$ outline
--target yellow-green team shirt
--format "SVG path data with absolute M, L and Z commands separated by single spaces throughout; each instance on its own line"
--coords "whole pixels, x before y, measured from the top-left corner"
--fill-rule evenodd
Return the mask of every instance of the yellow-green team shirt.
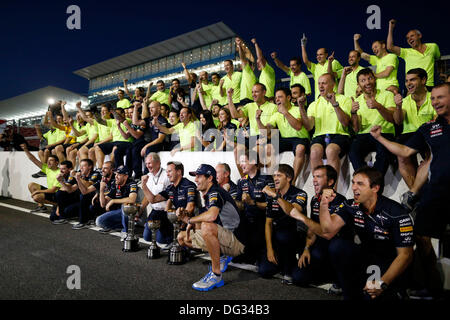
M 167 89 L 163 91 L 156 91 L 150 98 L 150 100 L 160 102 L 160 104 L 165 104 L 169 105 L 168 99 L 169 95 L 169 90 Z
M 203 97 L 206 105 L 208 109 L 210 109 L 212 101 L 211 91 L 212 89 L 212 82 L 209 82 L 206 84 L 202 82 L 202 88 L 204 92 Z
M 431 93 L 427 92 L 426 99 L 422 106 L 418 109 L 415 101 L 413 100 L 411 95 L 409 95 L 403 99 L 402 106 L 402 110 L 407 111 L 404 117 L 403 126 L 403 130 L 402 134 L 416 132 L 419 127 L 424 124 L 434 119 L 437 115 L 435 110 L 431 104 Z
M 307 130 L 302 126 L 302 130 L 297 130 L 293 128 L 283 114 L 277 111 L 271 117 L 267 124 L 269 124 L 273 127 L 277 127 L 279 130 L 281 138 L 305 138 L 309 139 L 309 134 Z M 299 107 L 292 105 L 288 112 L 296 119 L 301 119 Z
M 256 102 L 249 103 L 242 107 L 242 111 L 249 120 L 250 128 L 250 135 L 253 136 L 259 135 L 260 131 L 256 119 L 256 110 L 260 109 L 262 110 L 261 119 L 262 125 L 266 125 L 269 120 L 274 113 L 277 112 L 277 106 L 267 100 L 265 103 L 258 107 Z
M 60 172 L 59 168 L 54 170 L 50 169 L 46 163 L 45 162 L 42 166 L 41 171 L 45 173 L 46 174 L 47 182 L 47 188 L 50 189 L 54 187 L 55 186 L 59 188 L 61 187 L 61 185 L 58 181 L 56 177 Z
M 91 140 L 94 136 L 94 135 L 99 133 L 98 132 L 98 130 L 95 124 L 93 125 L 89 124 L 91 123 L 86 123 L 86 124 L 85 128 L 88 135 L 88 139 Z M 99 141 L 99 139 L 98 135 L 95 141 L 93 142 L 95 143 Z
M 361 126 L 360 130 L 358 134 L 370 133 L 372 126 L 377 125 L 381 126 L 382 133 L 393 134 L 395 133 L 394 124 L 389 122 L 384 119 L 378 110 L 374 109 L 370 109 L 367 107 L 366 100 L 363 93 L 355 101 L 359 102 L 359 109 L 357 113 L 361 118 Z M 395 108 L 394 96 L 392 92 L 386 91 L 377 90 L 375 100 L 386 108 Z
M 226 91 L 224 95 L 225 96 L 221 96 L 220 91 L 220 86 L 218 85 L 211 84 L 210 88 L 211 102 L 213 101 L 211 100 L 217 100 L 219 105 L 223 106 L 223 105 L 227 104 L 227 102 Z
M 129 100 L 125 98 L 123 99 L 118 101 L 116 105 L 118 107 L 116 108 L 120 108 L 124 109 L 129 108 L 131 104 Z
M 311 88 L 310 81 L 307 75 L 303 72 L 296 76 L 292 71 L 293 70 L 289 70 L 289 72 L 287 73 L 290 77 L 290 87 L 295 84 L 299 84 L 303 86 L 305 90 L 305 94 L 308 95 L 312 94 L 311 93 Z
M 177 134 L 179 138 L 180 144 L 183 147 L 191 144 L 191 139 L 192 137 L 196 137 L 196 132 L 198 131 L 199 127 L 198 122 L 191 121 L 185 126 L 183 122 L 181 122 L 174 126 L 173 128 Z M 182 150 L 185 151 L 194 151 L 194 147 L 189 150 Z
M 224 80 L 223 87 L 225 91 L 225 97 L 227 92 L 228 88 L 233 88 L 234 92 L 233 91 L 232 99 L 233 103 L 238 103 L 240 102 L 241 92 L 240 94 L 241 86 L 242 72 L 233 72 L 231 79 L 230 79 L 228 75 L 225 75 L 222 79 Z
M 240 100 L 248 99 L 253 100 L 252 95 L 252 89 L 257 80 L 255 75 L 249 64 L 246 64 L 242 71 L 241 85 L 240 90 Z
M 53 130 L 50 130 L 46 132 L 43 136 L 47 141 L 47 144 L 50 145 L 51 145 L 61 140 L 63 138 L 61 138 L 58 140 L 57 141 L 58 135 L 57 129 Z
M 266 97 L 270 98 L 274 97 L 275 83 L 276 82 L 275 77 L 275 72 L 273 68 L 266 62 L 265 66 L 264 67 L 261 71 L 259 79 L 259 82 L 265 85 L 266 89 Z
M 87 138 L 88 138 L 88 133 L 86 124 L 82 126 L 76 121 L 74 121 L 73 125 L 78 132 L 85 131 L 85 133 L 83 135 L 76 137 L 76 142 L 81 142 Z M 74 132 L 73 135 L 75 135 Z
M 307 69 L 313 74 L 313 76 L 315 84 L 315 89 L 314 93 L 316 99 L 319 94 L 318 83 L 318 81 L 320 76 L 328 72 L 328 60 L 327 60 L 324 65 L 318 64 L 313 63 L 311 62 L 310 68 Z M 343 68 L 341 64 L 336 60 L 333 60 L 332 65 L 332 71 L 337 73 L 338 78 L 336 80 L 335 78 L 336 82 L 334 89 L 335 92 L 337 92 L 339 78 L 341 77 L 342 72 Z
M 111 127 L 115 121 L 114 119 L 109 119 L 105 120 L 107 122 L 107 126 L 99 124 L 95 119 L 94 121 L 94 125 L 96 126 L 98 134 L 98 140 L 101 141 L 102 141 L 110 137 L 111 133 Z
M 337 117 L 336 112 L 331 104 L 324 97 L 320 96 L 308 107 L 307 113 L 308 117 L 314 117 L 314 123 L 315 131 L 313 137 L 315 137 L 326 134 L 334 134 L 349 135 L 348 129 L 347 127 L 343 127 Z M 350 98 L 343 96 L 345 95 L 336 94 L 336 100 L 339 104 L 339 106 L 346 114 L 350 116 L 351 110 L 351 106 L 352 102 Z
M 135 139 L 131 136 L 129 138 L 125 139 L 120 132 L 116 123 L 114 119 L 107 120 L 109 121 L 112 120 L 113 122 L 111 125 L 111 130 L 113 137 L 113 142 L 119 141 L 122 142 L 131 142 Z M 120 125 L 123 131 L 125 132 L 128 130 L 127 129 L 122 122 Z M 131 119 L 127 119 L 127 121 L 130 125 L 132 122 L 132 120 Z
M 348 74 L 345 79 L 344 91 L 344 95 L 349 98 L 357 96 L 356 95 L 356 90 L 358 86 L 357 79 L 357 75 L 360 70 L 364 69 L 365 68 L 361 66 L 357 66 L 359 67 L 357 68 Z
M 400 48 L 400 57 L 405 60 L 405 70 L 406 74 L 409 70 L 416 68 L 421 68 L 426 71 L 428 76 L 426 86 L 434 86 L 434 66 L 435 60 L 440 59 L 440 51 L 438 45 L 435 43 L 426 43 L 426 50 L 423 54 L 416 50 L 412 48 Z
M 384 91 L 390 86 L 394 86 L 399 87 L 399 84 L 397 79 L 398 63 L 398 57 L 394 54 L 388 54 L 380 58 L 374 55 L 370 55 L 369 63 L 374 66 L 376 66 L 376 70 L 375 73 L 379 73 L 384 71 L 390 66 L 394 68 L 390 74 L 387 78 L 377 78 L 376 85 L 377 89 Z

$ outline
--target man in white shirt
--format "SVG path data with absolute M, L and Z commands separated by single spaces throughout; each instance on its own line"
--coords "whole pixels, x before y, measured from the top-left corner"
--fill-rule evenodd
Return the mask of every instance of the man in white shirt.
M 145 159 L 145 165 L 150 172 L 146 175 L 142 176 L 142 187 L 145 196 L 142 205 L 148 204 L 148 208 L 152 209 L 148 217 L 147 221 L 154 220 L 159 220 L 161 224 L 156 237 L 158 244 L 170 244 L 173 240 L 173 226 L 168 220 L 166 211 L 167 201 L 164 201 L 156 203 L 152 203 L 148 200 L 149 196 L 147 195 L 149 191 L 154 194 L 158 194 L 167 188 L 171 184 L 167 175 L 165 169 L 161 168 L 161 163 L 159 155 L 156 153 L 149 153 Z M 146 241 L 151 241 L 152 235 L 147 222 L 146 222 L 143 236 Z

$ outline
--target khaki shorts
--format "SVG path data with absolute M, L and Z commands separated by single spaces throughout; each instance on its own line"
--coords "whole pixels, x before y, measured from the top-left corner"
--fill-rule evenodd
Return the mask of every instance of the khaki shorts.
M 220 246 L 221 254 L 236 257 L 234 256 L 238 256 L 244 252 L 244 246 L 235 236 L 231 231 L 226 229 L 219 225 L 217 225 L 218 229 L 218 238 Z M 196 230 L 195 233 L 192 229 L 190 232 L 190 237 L 192 241 L 193 248 L 204 250 L 202 251 L 208 251 L 206 244 L 202 236 L 201 230 Z

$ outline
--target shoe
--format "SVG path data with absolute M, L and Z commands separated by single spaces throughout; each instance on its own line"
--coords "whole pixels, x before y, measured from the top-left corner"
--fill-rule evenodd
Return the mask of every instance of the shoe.
M 85 224 L 90 225 L 91 225 L 95 226 L 95 220 L 90 220 Z
M 32 174 L 32 177 L 35 178 L 46 177 L 46 174 L 44 172 L 40 171 L 34 174 Z
M 158 243 L 157 241 L 157 246 L 162 250 L 170 250 L 172 248 L 173 244 L 172 242 L 168 244 Z
M 74 230 L 78 230 L 83 229 L 88 227 L 88 225 L 83 223 L 79 223 L 72 226 L 73 231 Z
M 330 294 L 339 295 L 343 294 L 342 293 L 342 288 L 341 288 L 335 283 L 334 282 L 330 288 L 329 288 L 327 292 Z
M 46 206 L 45 205 L 43 206 L 38 206 L 34 209 L 29 211 L 31 212 L 29 213 L 44 213 L 48 212 L 48 210 Z
M 434 299 L 433 295 L 426 289 L 414 290 L 407 289 L 407 293 L 410 299 L 419 300 L 434 300 Z
M 103 234 L 107 234 L 111 232 L 112 230 L 113 229 L 103 228 L 98 231 Z
M 52 224 L 57 225 L 65 224 L 69 222 L 65 219 L 58 219 L 53 221 L 52 220 Z
M 224 285 L 224 282 L 221 275 L 220 276 L 216 276 L 212 271 L 210 271 L 200 280 L 192 285 L 192 288 L 199 291 L 209 291 L 217 287 L 220 287 Z
M 418 201 L 418 197 L 413 192 L 409 191 L 406 192 L 400 196 L 401 203 L 403 207 L 410 211 L 413 211 Z
M 291 276 L 287 275 L 283 275 L 282 282 L 281 280 L 282 284 L 288 285 L 292 285 L 293 283 L 293 278 Z
M 232 261 L 232 257 L 230 256 L 225 256 L 225 255 L 220 257 L 220 267 L 221 273 L 225 272 L 227 270 L 228 264 Z

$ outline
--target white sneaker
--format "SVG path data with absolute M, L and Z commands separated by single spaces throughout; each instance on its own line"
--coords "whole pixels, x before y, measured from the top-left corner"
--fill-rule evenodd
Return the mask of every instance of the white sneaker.
M 224 282 L 222 278 L 222 275 L 218 276 L 217 276 L 211 271 L 210 271 L 200 280 L 192 285 L 192 288 L 199 291 L 209 291 L 217 287 L 220 287 L 224 285 Z

